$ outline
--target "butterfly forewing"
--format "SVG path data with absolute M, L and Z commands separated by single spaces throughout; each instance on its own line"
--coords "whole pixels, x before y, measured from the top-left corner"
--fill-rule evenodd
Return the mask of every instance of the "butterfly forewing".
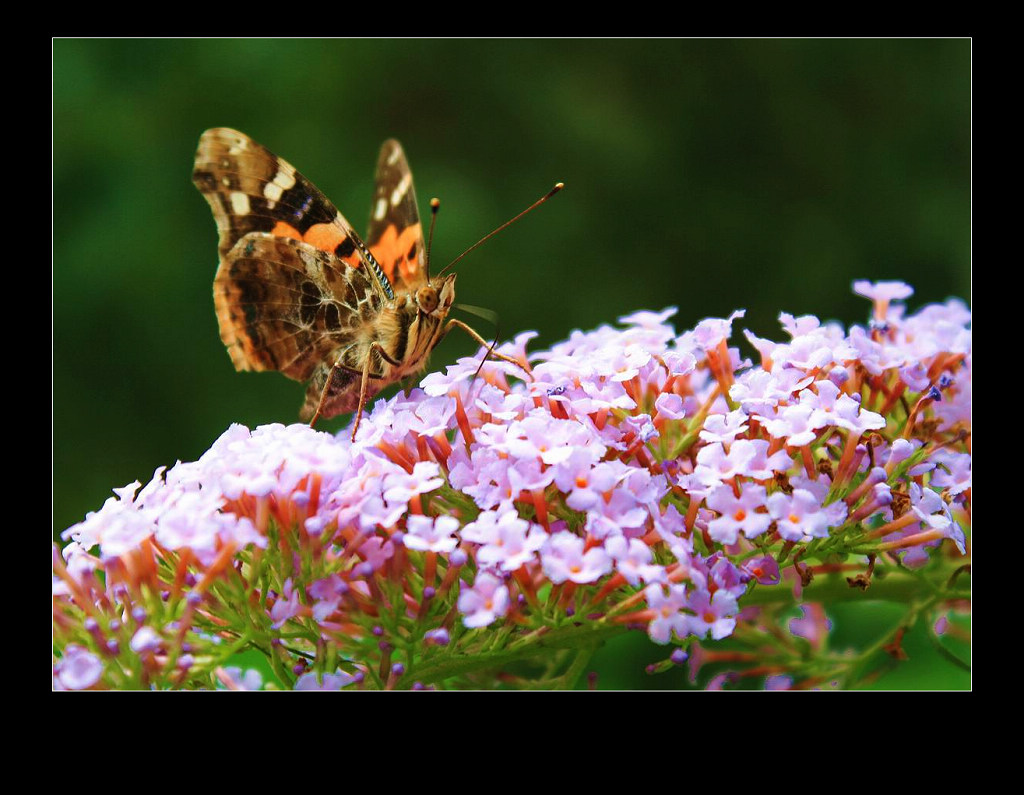
M 303 240 L 321 250 L 333 253 L 351 267 L 359 267 L 362 263 L 358 238 L 347 221 L 323 194 L 288 163 L 242 133 L 226 128 L 215 128 L 207 131 L 201 136 L 192 179 L 210 204 L 220 232 L 220 254 L 225 256 L 243 236 L 251 232 L 266 232 L 277 236 Z
M 396 291 L 413 290 L 426 283 L 425 248 L 411 171 L 402 148 L 397 140 L 390 139 L 382 145 L 376 169 L 375 188 L 366 243 L 390 280 Z

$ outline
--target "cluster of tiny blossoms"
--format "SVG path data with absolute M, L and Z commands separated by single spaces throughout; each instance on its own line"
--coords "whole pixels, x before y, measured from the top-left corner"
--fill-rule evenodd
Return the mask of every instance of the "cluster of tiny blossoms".
M 812 317 L 779 316 L 788 340 L 774 343 L 744 331 L 760 359 L 751 362 L 727 344 L 740 311 L 678 335 L 667 321 L 676 310 L 637 313 L 539 352 L 526 353 L 527 333 L 498 349 L 522 365 L 473 357 L 426 376 L 417 389 L 378 402 L 362 421 L 355 442 L 301 425 L 231 426 L 198 461 L 159 469 L 147 486 L 131 483 L 63 535 L 68 544 L 53 554 L 54 686 L 63 689 L 150 687 L 260 687 L 262 678 L 228 667 L 237 651 L 256 648 L 266 653 L 281 686 L 299 689 L 536 686 L 572 686 L 592 650 L 616 633 L 643 629 L 656 644 L 673 644 L 672 662 L 712 654 L 712 644 L 771 614 L 762 595 L 781 592 L 790 607 L 815 574 L 851 573 L 850 586 L 866 589 L 877 561 L 904 571 L 964 555 L 970 511 L 971 332 L 969 311 L 956 300 L 905 316 L 906 284 L 857 282 L 854 289 L 874 302 L 872 322 L 845 330 Z M 819 606 L 807 603 L 791 634 L 812 639 L 825 622 Z M 794 668 L 762 666 L 770 687 L 791 684 Z

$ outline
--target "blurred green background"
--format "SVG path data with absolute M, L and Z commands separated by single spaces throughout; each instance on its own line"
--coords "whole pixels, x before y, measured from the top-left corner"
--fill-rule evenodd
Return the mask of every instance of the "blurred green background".
M 810 313 L 847 323 L 864 321 L 869 304 L 849 291 L 853 278 L 903 279 L 917 288 L 910 306 L 971 293 L 971 44 L 970 40 L 644 40 L 57 40 L 53 42 L 53 480 L 53 529 L 56 534 L 102 504 L 113 487 L 148 478 L 158 465 L 197 458 L 230 423 L 294 422 L 305 390 L 278 374 L 236 374 L 219 339 L 210 287 L 217 264 L 215 227 L 208 206 L 189 179 L 197 138 L 208 126 L 236 126 L 292 163 L 328 195 L 359 230 L 366 228 L 377 147 L 388 136 L 400 138 L 411 161 L 422 211 L 432 195 L 443 199 L 433 258 L 444 263 L 561 180 L 568 186 L 560 196 L 459 263 L 458 299 L 498 311 L 503 337 L 534 328 L 542 346 L 638 309 L 678 305 L 677 329 L 746 307 L 741 327 L 779 339 L 778 312 Z M 436 369 L 475 348 L 463 335 L 452 335 L 434 354 Z M 327 430 L 342 428 L 345 417 L 323 423 Z M 487 337 L 488 324 L 468 318 Z

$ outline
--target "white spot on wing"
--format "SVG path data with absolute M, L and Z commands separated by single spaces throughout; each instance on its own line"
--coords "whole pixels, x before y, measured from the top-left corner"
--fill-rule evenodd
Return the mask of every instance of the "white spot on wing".
M 296 182 L 293 171 L 281 168 L 274 177 L 273 181 L 266 184 L 263 192 L 268 201 L 268 205 L 269 209 L 273 209 L 282 196 L 283 192 L 293 187 Z
M 391 198 L 391 204 L 396 207 L 402 200 L 407 192 L 412 182 L 411 173 L 406 173 L 393 192 Z
M 274 184 L 285 190 L 292 188 L 295 184 L 294 174 L 281 168 L 276 175 L 273 181 Z
M 401 150 L 396 146 L 392 151 L 389 156 L 387 160 L 387 165 L 394 165 L 398 160 L 401 154 Z
M 374 213 L 374 220 L 379 221 L 383 219 L 386 213 L 388 204 L 386 199 L 382 197 L 377 202 Z
M 268 208 L 273 209 L 276 204 L 280 199 L 283 194 L 283 189 L 277 183 L 267 183 L 264 189 L 264 195 L 268 201 Z
M 237 215 L 244 215 L 249 213 L 250 209 L 249 197 L 244 193 L 236 191 L 230 194 L 230 199 L 233 212 Z

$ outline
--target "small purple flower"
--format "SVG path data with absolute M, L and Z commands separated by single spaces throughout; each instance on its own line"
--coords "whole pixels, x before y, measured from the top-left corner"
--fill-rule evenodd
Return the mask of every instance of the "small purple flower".
M 653 642 L 663 645 L 670 643 L 673 632 L 679 640 L 687 636 L 689 628 L 686 614 L 682 612 L 687 602 L 685 589 L 682 585 L 670 584 L 666 591 L 661 584 L 652 584 L 645 589 L 644 594 L 648 605 L 656 614 L 648 626 L 648 634 Z
M 855 293 L 877 302 L 887 304 L 893 300 L 902 300 L 908 298 L 914 292 L 912 287 L 900 281 L 884 281 L 872 282 L 865 280 L 854 281 L 853 288 Z
M 409 430 L 424 436 L 435 436 L 440 433 L 444 433 L 453 428 L 456 409 L 456 402 L 446 396 L 440 397 L 426 397 L 413 408 L 414 419 L 410 421 Z
M 811 335 L 817 332 L 821 328 L 821 323 L 819 319 L 812 315 L 807 315 L 795 317 L 789 313 L 783 312 L 779 315 L 779 322 L 787 333 L 793 338 L 801 337 Z
M 436 462 L 417 462 L 412 473 L 400 472 L 395 472 L 385 477 L 383 497 L 389 504 L 400 503 L 408 503 L 412 497 L 432 491 L 440 487 L 444 482 L 443 478 L 439 477 L 440 469 Z
M 480 367 L 480 361 L 475 357 L 462 357 L 454 364 L 446 366 L 444 373 L 436 372 L 429 373 L 421 380 L 420 385 L 425 393 L 429 396 L 435 397 L 447 395 L 460 388 L 464 382 L 468 382 L 478 371 Z
M 767 513 L 758 510 L 766 507 L 767 498 L 765 486 L 749 483 L 744 486 L 740 497 L 736 497 L 731 487 L 723 485 L 715 488 L 707 497 L 706 505 L 720 515 L 708 523 L 708 534 L 715 542 L 723 544 L 734 544 L 738 539 L 738 534 L 742 532 L 746 538 L 756 538 L 768 529 L 772 519 Z
M 702 440 L 709 443 L 719 442 L 725 445 L 731 444 L 737 436 L 747 431 L 748 427 L 746 411 L 736 410 L 724 415 L 714 414 L 708 416 L 699 435 Z
M 731 335 L 731 327 L 734 320 L 745 316 L 745 310 L 736 310 L 727 319 L 717 318 L 708 318 L 699 322 L 692 332 L 687 332 L 679 339 L 679 346 L 685 350 L 691 345 L 702 351 L 714 351 L 722 341 L 727 340 Z
M 780 536 L 785 540 L 799 542 L 806 537 L 817 538 L 828 537 L 829 528 L 840 525 L 846 519 L 846 505 L 839 501 L 824 507 L 819 500 L 810 490 L 796 487 L 790 495 L 778 491 L 768 497 L 767 504 L 769 513 L 775 521 Z
M 476 408 L 488 415 L 495 421 L 508 421 L 519 418 L 527 406 L 526 396 L 520 393 L 508 393 L 487 383 L 483 384 L 475 401 Z M 528 405 L 532 408 L 532 402 Z
M 726 589 L 719 589 L 712 595 L 703 590 L 697 590 L 688 595 L 686 607 L 695 614 L 688 617 L 689 632 L 703 639 L 710 632 L 715 641 L 732 634 L 736 624 L 735 616 L 739 611 L 736 597 Z
M 637 587 L 640 583 L 665 582 L 667 578 L 664 567 L 652 564 L 653 556 L 649 546 L 638 538 L 628 539 L 620 534 L 607 538 L 604 544 L 604 548 L 614 561 L 616 570 L 632 585 Z
M 421 551 L 428 551 L 438 553 L 448 553 L 455 549 L 458 544 L 458 538 L 453 536 L 459 529 L 459 521 L 455 518 L 447 515 L 434 517 L 413 514 L 408 516 L 406 520 L 407 532 L 402 539 L 406 548 Z
M 662 328 L 666 320 L 675 315 L 678 311 L 677 307 L 670 306 L 660 312 L 640 311 L 618 318 L 619 322 L 625 325 L 635 325 L 647 329 L 657 329 Z
M 424 633 L 424 640 L 429 644 L 439 646 L 446 646 L 450 641 L 450 635 L 447 629 L 442 627 L 430 630 Z
M 721 443 L 709 444 L 698 452 L 695 474 L 706 486 L 716 486 L 739 475 L 759 480 L 771 479 L 775 471 L 786 471 L 792 464 L 792 459 L 782 450 L 768 457 L 769 442 L 761 439 L 754 440 L 740 439 L 733 442 L 727 454 Z
M 323 691 L 331 691 L 340 690 L 353 683 L 361 680 L 361 675 L 354 675 L 341 671 L 334 674 L 325 674 L 321 675 L 314 672 L 305 673 L 296 680 L 293 690 L 300 691 L 310 690 Z
M 792 619 L 789 623 L 790 632 L 809 641 L 814 648 L 820 647 L 826 634 L 832 628 L 832 623 L 825 615 L 823 607 L 818 603 L 800 605 L 804 617 Z
M 568 531 L 563 531 L 554 534 L 547 539 L 541 554 L 544 573 L 552 582 L 557 584 L 569 580 L 580 584 L 593 582 L 610 572 L 613 562 L 603 547 L 596 546 L 584 553 L 584 540 Z
M 933 456 L 935 460 L 940 466 L 934 472 L 931 479 L 931 484 L 935 487 L 948 490 L 951 495 L 958 495 L 971 488 L 972 480 L 972 458 L 970 454 L 940 451 Z
M 458 610 L 463 616 L 463 624 L 469 628 L 477 628 L 486 626 L 507 614 L 510 603 L 509 590 L 502 580 L 487 571 L 479 573 L 471 588 L 463 581 L 458 600 Z
M 655 421 L 668 421 L 685 419 L 686 413 L 682 397 L 673 393 L 660 393 L 655 403 L 656 414 Z
M 498 511 L 489 511 L 481 513 L 474 522 L 467 524 L 462 533 L 462 538 L 482 545 L 477 552 L 477 559 L 484 568 L 499 568 L 504 571 L 511 572 L 536 559 L 536 554 L 543 546 L 548 537 L 543 529 L 520 518 L 514 508 L 505 506 Z
M 743 569 L 751 575 L 760 583 L 766 585 L 777 585 L 781 580 L 781 576 L 778 564 L 774 557 L 767 555 L 762 557 L 746 561 L 743 565 Z
M 818 424 L 819 415 L 811 405 L 797 404 L 781 408 L 774 418 L 757 415 L 773 438 L 786 440 L 787 444 L 795 447 L 807 445 L 814 441 L 817 435 L 817 431 L 824 423 Z
M 323 600 L 330 599 L 338 599 L 346 594 L 349 590 L 348 586 L 338 574 L 332 574 L 327 577 L 316 581 L 308 588 L 309 595 L 315 599 Z
M 261 673 L 255 669 L 250 669 L 244 670 L 237 666 L 228 666 L 223 669 L 225 674 L 233 681 L 239 690 L 252 691 L 257 691 L 262 690 L 263 684 L 263 678 Z
M 55 684 L 66 690 L 83 690 L 91 687 L 101 680 L 104 668 L 102 661 L 94 654 L 78 644 L 68 644 L 64 650 L 64 655 L 57 665 L 57 671 Z
M 147 626 L 143 626 L 135 632 L 130 643 L 131 650 L 137 654 L 147 653 L 151 653 L 159 651 L 163 644 L 163 640 L 155 630 Z
M 368 567 L 370 571 L 375 571 L 385 564 L 394 554 L 394 543 L 379 536 L 375 536 L 370 538 L 360 546 L 359 552 L 365 559 L 365 563 Z
M 586 511 L 600 506 L 606 493 L 611 493 L 619 481 L 622 471 L 611 462 L 603 462 L 590 466 L 589 457 L 579 453 L 570 460 L 579 464 L 571 470 L 568 466 L 557 468 L 555 476 L 555 482 L 563 492 L 567 493 L 566 504 L 571 508 L 578 511 Z
M 285 622 L 299 614 L 301 609 L 301 603 L 298 590 L 294 589 L 292 579 L 288 578 L 283 585 L 283 594 L 275 602 L 269 613 L 273 621 L 272 628 L 279 629 Z

